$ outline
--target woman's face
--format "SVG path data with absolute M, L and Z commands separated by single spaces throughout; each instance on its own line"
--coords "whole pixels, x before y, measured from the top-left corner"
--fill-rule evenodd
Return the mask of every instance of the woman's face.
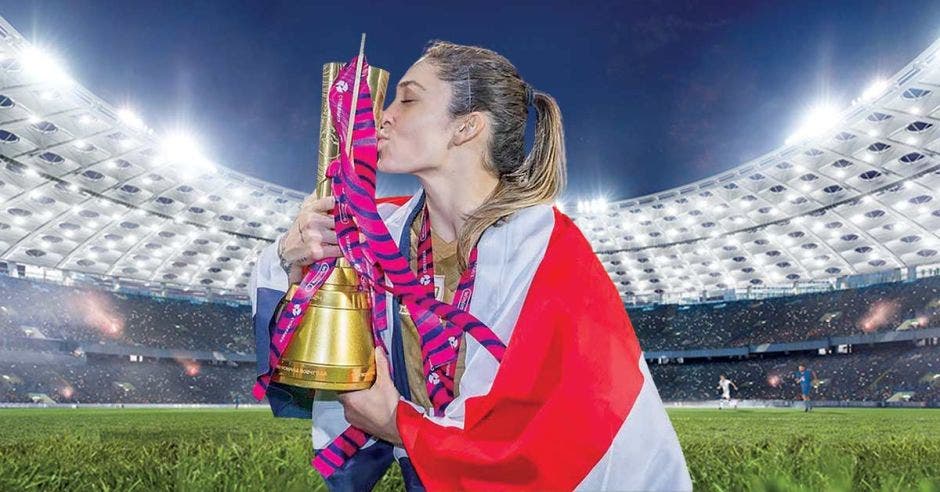
M 397 85 L 393 101 L 383 112 L 378 133 L 378 170 L 398 174 L 402 173 L 419 174 L 423 171 L 437 168 L 445 162 L 448 148 L 453 135 L 454 122 L 448 111 L 451 95 L 450 84 L 439 79 L 434 66 L 427 61 L 419 60 L 405 74 Z

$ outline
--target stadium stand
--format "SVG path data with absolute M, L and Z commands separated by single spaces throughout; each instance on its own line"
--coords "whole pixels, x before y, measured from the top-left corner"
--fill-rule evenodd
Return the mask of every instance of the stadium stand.
M 76 357 L 72 364 L 29 362 L 12 363 L 0 362 L 0 401 L 15 403 L 41 402 L 44 396 L 58 403 L 138 403 L 153 404 L 176 403 L 205 404 L 224 404 L 236 402 L 251 402 L 250 386 L 254 373 L 254 364 L 240 366 L 236 364 L 213 365 L 183 360 L 179 361 L 167 360 L 130 362 L 126 359 Z
M 71 287 L 16 278 L 0 275 L 0 335 L 11 338 L 20 337 L 56 339 L 166 348 L 225 351 L 239 353 L 253 353 L 254 346 L 247 329 L 250 319 L 249 307 L 244 306 L 169 299 L 111 292 L 94 289 Z
M 905 394 L 905 401 L 940 402 L 940 346 L 916 347 L 910 344 L 899 344 L 888 347 L 865 347 L 848 354 L 813 355 L 802 354 L 740 360 L 707 361 L 678 364 L 650 365 L 651 372 L 664 400 L 717 400 L 721 393 L 715 387 L 722 373 L 735 382 L 740 389 L 734 396 L 739 399 L 794 400 L 799 396 L 799 387 L 793 378 L 798 366 L 802 364 L 815 371 L 819 378 L 819 385 L 813 393 L 813 399 L 843 401 L 886 401 L 899 392 Z
M 671 305 L 628 309 L 635 329 L 645 351 L 714 347 L 731 347 L 767 343 L 793 342 L 835 336 L 877 332 L 921 329 L 940 321 L 940 277 L 930 277 L 907 282 L 900 282 L 824 293 L 806 294 L 773 299 L 751 300 L 694 305 Z
M 249 307 L 164 299 L 65 286 L 0 276 L 0 391 L 1 402 L 168 403 L 231 403 L 237 398 L 248 403 L 254 374 L 249 335 Z M 936 325 L 940 311 L 940 276 L 855 289 L 760 300 L 686 306 L 669 305 L 629 310 L 644 350 L 673 350 L 699 347 L 722 348 L 760 343 L 793 342 L 844 335 L 919 330 Z M 940 404 L 940 347 L 910 340 L 902 342 L 878 343 L 817 350 L 755 354 L 743 356 L 677 359 L 650 362 L 651 371 L 664 400 L 708 400 L 716 398 L 715 381 L 724 373 L 740 387 L 737 398 L 793 400 L 799 391 L 791 376 L 801 362 L 817 372 L 820 382 L 815 399 L 866 401 L 900 400 Z M 208 355 L 201 361 L 169 355 L 135 358 L 126 354 L 143 353 L 143 348 L 204 350 L 224 354 L 218 360 Z M 238 363 L 225 356 L 239 352 L 248 356 Z M 58 308 L 34 314 L 32 306 L 53 306 Z M 121 327 L 116 334 L 107 329 L 111 320 Z M 100 347 L 126 348 L 105 354 Z

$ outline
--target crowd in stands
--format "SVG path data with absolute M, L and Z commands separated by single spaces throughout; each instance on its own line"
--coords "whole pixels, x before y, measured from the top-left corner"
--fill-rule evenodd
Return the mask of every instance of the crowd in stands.
M 799 387 L 795 380 L 798 366 L 802 364 L 816 373 L 819 385 L 812 392 L 813 400 L 885 401 L 902 392 L 904 401 L 940 402 L 940 346 L 916 347 L 907 342 L 887 347 L 867 347 L 848 354 L 811 355 L 807 354 L 759 357 L 737 360 L 672 362 L 667 364 L 649 363 L 650 370 L 663 400 L 713 400 L 721 396 L 716 384 L 722 374 L 733 381 L 739 389 L 732 396 L 738 399 L 797 399 Z M 19 354 L 14 363 L 0 352 L 0 402 L 33 403 L 35 395 L 46 395 L 53 401 L 61 403 L 232 403 L 237 399 L 243 403 L 254 402 L 250 394 L 255 375 L 254 364 L 213 363 L 185 360 L 149 360 L 132 362 L 126 357 L 106 356 L 74 357 L 71 363 L 61 355 L 45 354 Z
M 250 394 L 254 378 L 254 364 L 237 365 L 231 362 L 219 365 L 183 360 L 148 360 L 141 362 L 132 362 L 125 358 L 99 357 L 94 359 L 79 358 L 72 364 L 55 363 L 0 362 L 0 401 L 18 403 L 44 402 L 43 395 L 58 403 L 125 403 L 148 404 L 183 403 L 213 404 L 256 403 Z
M 863 288 L 758 300 L 749 300 L 693 305 L 666 305 L 647 308 L 629 308 L 628 312 L 644 351 L 727 347 L 776 342 L 791 342 L 873 332 L 924 328 L 940 323 L 940 277 L 929 277 L 913 281 L 882 284 Z
M 151 297 L 33 281 L 0 275 L 0 392 L 0 402 L 32 402 L 40 394 L 58 402 L 113 403 L 217 403 L 248 402 L 255 375 L 255 364 L 214 363 L 167 359 L 133 362 L 126 357 L 85 354 L 88 344 L 108 343 L 126 346 L 251 354 L 254 350 L 249 307 Z M 644 351 L 743 346 L 750 344 L 797 341 L 892 330 L 915 330 L 940 325 L 940 276 L 913 281 L 885 284 L 858 289 L 766 299 L 683 306 L 673 305 L 627 309 Z M 940 402 L 940 345 L 916 346 L 911 342 L 851 347 L 851 353 L 822 355 L 802 354 L 752 356 L 744 359 L 689 360 L 684 363 L 650 364 L 651 372 L 664 400 L 706 400 L 718 398 L 717 380 L 723 373 L 741 389 L 735 396 L 742 399 L 795 399 L 800 391 L 792 376 L 800 363 L 817 372 L 820 382 L 813 399 L 882 401 L 900 395 L 912 401 Z
M 757 357 L 738 360 L 704 361 L 687 361 L 683 363 L 649 364 L 651 373 L 663 400 L 716 400 L 721 394 L 717 386 L 720 375 L 724 375 L 736 384 L 739 389 L 732 396 L 739 399 L 796 399 L 800 393 L 795 374 L 801 364 L 814 371 L 818 379 L 818 385 L 813 391 L 811 397 L 816 400 L 884 401 L 899 393 L 906 393 L 904 400 L 915 401 L 940 402 L 940 345 L 916 347 L 908 342 L 890 346 L 854 347 L 853 353 L 818 355 L 807 354 Z
M 113 292 L 89 288 L 72 287 L 11 277 L 0 275 L 0 337 L 33 337 L 176 349 L 225 351 L 252 354 L 254 347 L 250 325 L 250 307 L 188 301 Z

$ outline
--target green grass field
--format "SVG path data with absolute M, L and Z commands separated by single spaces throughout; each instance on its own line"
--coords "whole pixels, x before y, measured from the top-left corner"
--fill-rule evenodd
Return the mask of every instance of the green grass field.
M 0 490 L 326 490 L 308 464 L 310 452 L 309 422 L 295 419 L 273 419 L 266 410 L 186 410 L 0 409 Z M 681 410 L 670 410 L 697 490 L 940 490 L 940 410 L 896 409 L 818 409 L 808 414 L 795 410 Z M 394 466 L 379 485 L 380 490 L 399 490 L 401 482 L 399 471 Z

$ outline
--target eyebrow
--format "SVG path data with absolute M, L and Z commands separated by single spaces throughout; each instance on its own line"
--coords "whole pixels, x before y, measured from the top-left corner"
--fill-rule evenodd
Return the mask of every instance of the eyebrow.
M 401 82 L 396 86 L 400 89 L 402 89 L 410 85 L 414 85 L 422 90 L 427 90 L 421 84 L 416 81 L 412 80 L 406 80 Z

